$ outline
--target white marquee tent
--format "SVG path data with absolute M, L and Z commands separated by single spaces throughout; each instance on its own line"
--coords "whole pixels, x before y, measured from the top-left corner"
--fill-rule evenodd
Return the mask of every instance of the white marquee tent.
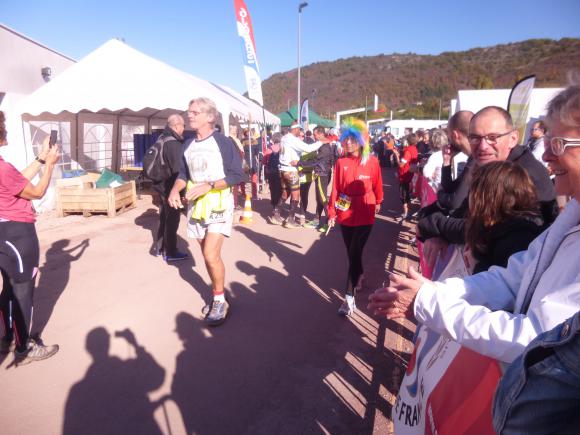
M 268 124 L 279 125 L 280 119 L 268 112 L 263 113 L 259 105 L 228 88 L 219 86 L 186 73 L 148 56 L 117 40 L 110 40 L 23 100 L 19 106 L 24 124 L 25 142 L 32 147 L 41 142 L 50 129 L 58 129 L 65 156 L 62 169 L 97 169 L 108 167 L 117 170 L 130 163 L 134 133 L 150 133 L 152 129 L 162 127 L 169 114 L 186 110 L 189 101 L 195 97 L 209 97 L 215 102 L 222 117 L 222 125 L 226 131 L 230 122 L 252 118 L 252 122 L 263 123 L 264 115 Z M 29 147 L 29 161 L 34 154 Z

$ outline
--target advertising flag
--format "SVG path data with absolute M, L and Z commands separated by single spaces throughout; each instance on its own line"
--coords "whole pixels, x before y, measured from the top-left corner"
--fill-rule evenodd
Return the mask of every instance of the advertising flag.
M 299 122 L 302 127 L 305 131 L 309 130 L 309 109 L 308 100 L 307 98 L 303 100 L 300 110 L 300 117 Z
M 512 89 L 508 102 L 508 111 L 512 117 L 514 126 L 515 129 L 519 131 L 519 136 L 520 144 L 524 140 L 531 97 L 535 82 L 535 75 L 531 75 L 517 82 Z
M 244 69 L 248 94 L 249 98 L 255 101 L 263 107 L 263 100 L 256 48 L 251 20 L 249 12 L 243 0 L 234 0 L 234 4 L 236 15 L 238 35 L 240 36 L 242 44 L 242 49 L 244 64 Z

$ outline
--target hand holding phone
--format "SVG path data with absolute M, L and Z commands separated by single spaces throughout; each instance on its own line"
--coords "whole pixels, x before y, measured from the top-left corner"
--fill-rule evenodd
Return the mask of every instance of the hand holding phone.
M 49 142 L 49 147 L 51 147 L 51 148 L 56 144 L 57 140 L 57 130 L 51 130 Z

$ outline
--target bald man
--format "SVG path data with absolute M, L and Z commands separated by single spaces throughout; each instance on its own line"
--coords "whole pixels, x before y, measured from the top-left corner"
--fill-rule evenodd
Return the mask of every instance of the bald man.
M 157 233 L 157 237 L 152 250 L 152 254 L 156 256 L 162 254 L 165 262 L 172 262 L 187 259 L 189 254 L 179 252 L 177 249 L 177 234 L 180 218 L 180 211 L 168 205 L 167 199 L 175 181 L 179 173 L 183 152 L 183 135 L 185 127 L 184 120 L 182 116 L 178 114 L 173 114 L 168 117 L 166 126 L 160 138 L 167 139 L 164 144 L 163 149 L 163 155 L 164 161 L 168 164 L 171 171 L 171 175 L 167 180 L 154 184 L 153 188 L 159 193 L 161 201 L 159 216 L 159 225 Z

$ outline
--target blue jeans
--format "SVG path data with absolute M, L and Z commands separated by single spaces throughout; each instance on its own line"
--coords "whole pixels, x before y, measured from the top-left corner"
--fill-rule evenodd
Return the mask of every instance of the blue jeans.
M 580 311 L 578 313 L 550 331 L 544 332 L 531 342 L 521 356 L 517 358 L 507 370 L 501 380 L 495 395 L 493 409 L 493 423 L 497 434 L 580 434 Z

